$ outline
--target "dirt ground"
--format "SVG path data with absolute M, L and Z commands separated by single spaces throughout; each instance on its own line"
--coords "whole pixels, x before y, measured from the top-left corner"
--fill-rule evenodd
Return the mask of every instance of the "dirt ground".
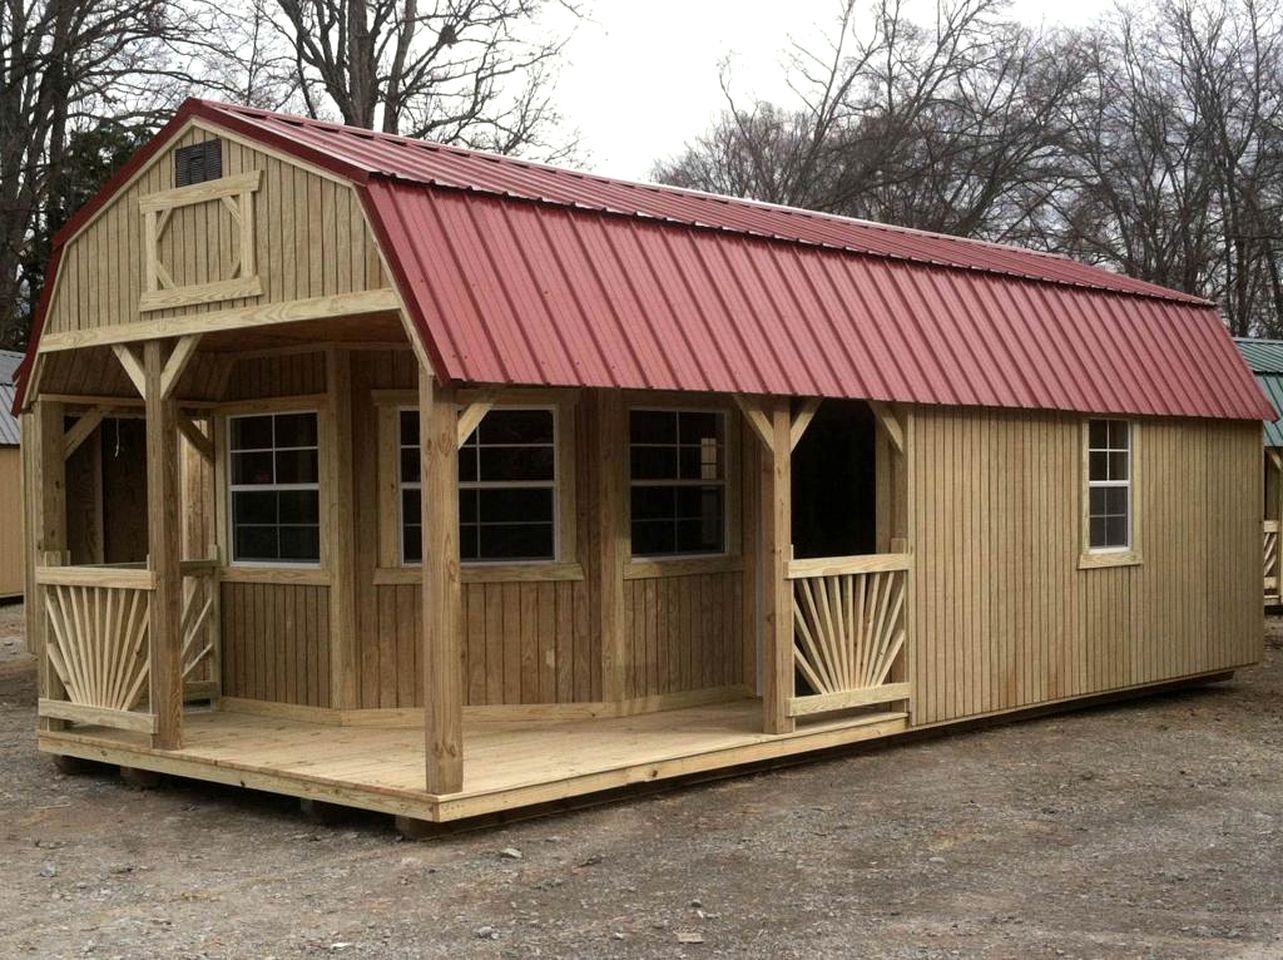
M 287 799 L 180 781 L 140 793 L 110 772 L 64 778 L 34 749 L 34 678 L 19 647 L 21 607 L 2 607 L 0 628 L 0 957 L 83 958 L 456 957 L 1283 958 L 1283 621 L 1271 621 L 1266 661 L 1228 684 L 930 740 L 611 804 L 581 812 L 418 842 L 401 842 L 386 817 L 357 815 L 337 827 L 313 825 Z

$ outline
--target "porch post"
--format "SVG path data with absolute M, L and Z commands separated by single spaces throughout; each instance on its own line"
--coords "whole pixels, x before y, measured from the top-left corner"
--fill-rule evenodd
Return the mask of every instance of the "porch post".
M 775 734 L 793 732 L 795 724 L 788 712 L 788 702 L 794 693 L 793 610 L 792 584 L 787 575 L 792 553 L 791 518 L 791 477 L 792 425 L 788 398 L 774 398 L 763 405 L 771 444 L 763 451 L 760 500 L 762 529 L 760 567 L 763 572 L 764 667 L 763 730 Z
M 25 556 L 25 619 L 30 652 L 38 657 L 39 697 L 63 700 L 65 693 L 56 671 L 52 669 L 45 648 L 46 617 L 42 587 L 35 583 L 35 567 L 45 562 L 45 555 L 52 553 L 60 555 L 60 562 L 67 562 L 64 555 L 67 548 L 66 521 L 65 459 L 63 455 L 64 409 L 61 403 L 39 400 L 34 405 L 34 413 L 23 416 L 22 458 L 26 517 Z M 64 721 L 41 717 L 40 726 L 44 729 L 57 729 L 66 725 Z
M 178 515 L 180 501 L 176 401 L 167 397 L 162 378 L 165 366 L 161 340 L 153 339 L 144 343 L 143 371 L 146 431 L 149 566 L 155 577 L 148 622 L 150 702 L 156 725 L 151 744 L 157 749 L 176 749 L 182 746 L 183 673 L 181 622 L 182 597 L 181 532 Z
M 461 621 L 460 549 L 458 527 L 458 418 L 450 393 L 435 388 L 429 369 L 419 366 L 419 432 L 421 467 L 423 679 L 425 718 L 426 790 L 436 795 L 461 791 L 463 780 L 462 704 L 463 698 L 463 662 L 459 628 Z

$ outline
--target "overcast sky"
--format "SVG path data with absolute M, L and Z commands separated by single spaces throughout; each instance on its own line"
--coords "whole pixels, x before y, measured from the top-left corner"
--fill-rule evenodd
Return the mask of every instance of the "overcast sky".
M 568 123 L 579 131 L 585 154 L 582 166 L 599 173 L 629 179 L 646 179 L 653 160 L 678 153 L 684 142 L 703 132 L 724 104 L 719 84 L 719 64 L 729 56 L 736 95 L 757 95 L 783 102 L 790 96 L 781 66 L 790 36 L 809 43 L 827 34 L 839 10 L 838 0 L 593 0 L 588 19 L 579 22 L 563 61 L 556 100 Z M 1113 0 L 1013 0 L 1011 14 L 1031 23 L 1083 25 L 1114 6 Z M 935 5 L 927 0 L 915 3 L 928 18 Z

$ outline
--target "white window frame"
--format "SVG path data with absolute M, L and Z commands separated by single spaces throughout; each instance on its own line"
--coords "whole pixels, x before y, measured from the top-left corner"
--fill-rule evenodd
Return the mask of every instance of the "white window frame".
M 471 567 L 521 565 L 536 565 L 560 562 L 563 555 L 561 504 L 562 466 L 561 462 L 560 409 L 556 404 L 509 403 L 493 405 L 487 413 L 499 411 L 525 411 L 548 412 L 552 418 L 553 477 L 551 481 L 457 481 L 458 490 L 505 489 L 550 489 L 554 506 L 551 521 L 553 528 L 553 552 L 551 557 L 516 559 L 501 558 L 489 559 L 461 559 L 461 565 Z M 404 412 L 421 413 L 416 405 L 397 406 L 396 431 L 397 460 L 395 465 L 397 480 L 398 554 L 402 567 L 418 568 L 422 561 L 411 561 L 406 558 L 406 528 L 403 491 L 410 490 L 421 491 L 421 479 L 417 482 L 402 480 L 401 455 L 406 450 L 420 451 L 420 444 L 407 445 L 402 442 L 400 416 Z M 459 453 L 463 452 L 464 444 L 459 444 Z M 485 423 L 484 416 L 477 428 Z
M 1087 420 L 1085 431 L 1086 459 L 1086 480 L 1087 500 L 1084 510 L 1085 522 L 1086 552 L 1095 555 L 1130 554 L 1134 552 L 1135 540 L 1135 525 L 1133 484 L 1135 475 L 1135 426 L 1130 420 L 1114 417 L 1093 417 Z M 1098 488 L 1124 488 L 1126 492 L 1126 543 L 1122 545 L 1094 546 L 1091 541 L 1091 491 Z M 1093 453 L 1105 453 L 1107 461 L 1110 453 L 1126 453 L 1127 459 L 1126 480 L 1093 480 L 1091 474 L 1091 458 Z M 1125 449 L 1116 447 L 1094 447 L 1091 441 L 1091 425 L 1096 422 L 1113 423 L 1122 423 L 1126 428 L 1127 445 Z
M 729 410 L 719 407 L 636 405 L 627 407 L 628 425 L 627 440 L 628 518 L 630 562 L 678 562 L 691 559 L 730 557 L 731 515 L 729 472 L 730 468 L 729 456 L 731 419 Z M 713 414 L 721 418 L 721 478 L 714 480 L 634 480 L 631 471 L 631 454 L 634 446 L 631 433 L 631 415 L 634 411 L 643 412 Z M 639 554 L 632 551 L 632 491 L 634 487 L 685 486 L 697 487 L 718 486 L 722 487 L 722 549 L 717 551 Z M 645 447 L 676 447 L 680 450 L 680 444 L 636 444 Z
M 322 425 L 320 411 L 313 407 L 295 409 L 287 408 L 225 415 L 226 494 L 228 566 L 251 568 L 262 567 L 308 569 L 320 569 L 325 555 L 324 534 L 324 515 L 325 505 L 321 497 L 320 480 L 325 467 L 321 459 Z M 282 492 L 287 491 L 316 491 L 318 498 L 318 557 L 317 561 L 241 559 L 236 556 L 236 530 L 234 495 L 238 492 Z M 318 479 L 314 484 L 237 484 L 233 481 L 234 470 L 233 459 L 234 453 L 259 452 L 271 452 L 314 449 L 317 453 Z M 232 445 L 232 421 L 267 416 L 273 417 L 295 414 L 310 414 L 317 418 L 317 446 L 234 449 Z

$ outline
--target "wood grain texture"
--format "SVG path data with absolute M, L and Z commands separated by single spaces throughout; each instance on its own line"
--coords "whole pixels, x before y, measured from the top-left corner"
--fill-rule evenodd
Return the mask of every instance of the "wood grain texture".
M 1081 499 L 1086 496 L 1081 467 L 1081 418 L 1072 416 L 916 408 L 912 435 L 911 508 L 913 550 L 911 676 L 917 724 L 941 722 L 1241 666 L 1261 658 L 1263 628 L 1259 597 L 1261 486 L 1259 431 L 1255 424 L 1203 421 L 1143 421 L 1137 453 L 1137 542 L 1141 563 L 1125 567 L 1079 569 Z
M 389 287 L 372 237 L 355 191 L 267 153 L 223 138 L 224 179 L 260 172 L 261 186 L 252 196 L 253 242 L 247 248 L 241 235 L 242 225 L 224 203 L 205 203 L 174 208 L 153 247 L 175 286 L 210 285 L 228 277 L 239 260 L 248 260 L 262 284 L 262 296 L 192 304 L 147 312 L 148 319 L 194 316 L 237 307 L 276 303 Z M 173 149 L 207 139 L 212 135 L 194 127 L 183 133 L 66 246 L 45 328 L 47 333 L 58 334 L 141 321 L 139 306 L 145 291 L 146 229 L 139 199 L 174 188 Z
M 234 583 L 224 582 L 221 586 L 223 637 L 222 662 L 222 689 L 226 696 L 320 707 L 331 707 L 329 635 L 329 587 L 291 584 Z

